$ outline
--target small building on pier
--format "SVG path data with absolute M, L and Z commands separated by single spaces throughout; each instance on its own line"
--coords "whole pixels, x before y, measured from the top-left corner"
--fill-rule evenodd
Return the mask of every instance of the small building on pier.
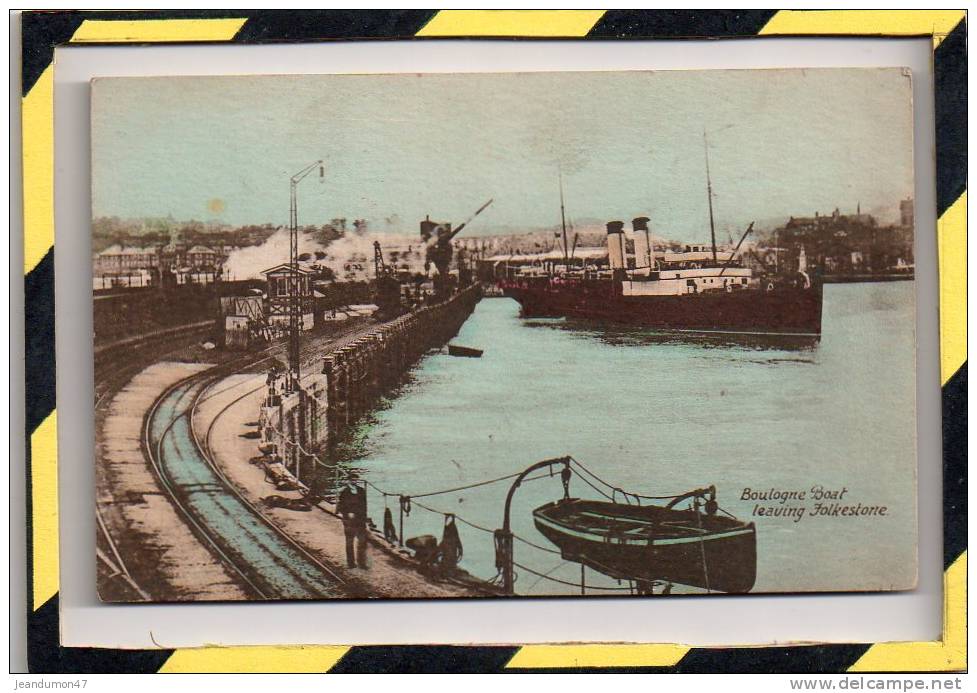
M 316 296 L 313 286 L 314 272 L 300 266 L 295 268 L 286 262 L 263 271 L 268 286 L 265 312 L 269 323 L 288 323 L 289 309 L 294 290 L 297 289 L 301 309 L 303 329 L 311 329 L 316 306 Z

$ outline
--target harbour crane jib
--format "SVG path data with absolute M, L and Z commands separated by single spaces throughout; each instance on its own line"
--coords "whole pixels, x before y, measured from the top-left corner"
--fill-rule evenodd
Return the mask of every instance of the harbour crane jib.
M 420 222 L 420 235 L 426 245 L 425 260 L 425 271 L 429 270 L 431 265 L 435 266 L 437 273 L 435 280 L 435 292 L 440 295 L 448 293 L 450 266 L 453 254 L 451 242 L 472 220 L 493 203 L 494 199 L 489 199 L 464 222 L 453 230 L 450 222 L 440 223 L 432 221 L 429 216 Z

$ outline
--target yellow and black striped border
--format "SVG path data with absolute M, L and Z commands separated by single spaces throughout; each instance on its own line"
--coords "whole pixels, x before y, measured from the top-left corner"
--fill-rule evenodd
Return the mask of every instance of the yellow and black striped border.
M 259 11 L 27 12 L 22 15 L 22 95 L 26 341 L 26 395 L 28 566 L 28 657 L 32 672 L 312 672 L 598 670 L 605 671 L 838 673 L 843 672 L 959 671 L 966 668 L 967 479 L 966 460 L 967 365 L 966 360 L 966 145 L 967 83 L 966 14 L 964 10 L 916 11 L 803 10 L 779 11 L 460 10 L 332 11 Z M 564 644 L 505 647 L 457 646 L 270 646 L 138 651 L 61 647 L 58 635 L 58 528 L 54 337 L 53 54 L 57 45 L 213 42 L 258 43 L 268 42 L 466 37 L 527 39 L 542 38 L 606 39 L 722 38 L 797 35 L 836 36 L 931 36 L 936 82 L 937 195 L 944 456 L 944 625 L 941 639 L 934 641 L 764 647 L 695 648 L 676 644 Z

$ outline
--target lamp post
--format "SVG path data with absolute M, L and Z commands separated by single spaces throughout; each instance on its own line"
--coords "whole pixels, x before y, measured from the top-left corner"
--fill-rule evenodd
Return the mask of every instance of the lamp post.
M 298 393 L 299 399 L 295 435 L 298 445 L 293 446 L 294 461 L 293 468 L 296 481 L 300 480 L 300 471 L 302 452 L 307 444 L 305 407 L 306 403 L 300 384 L 300 337 L 303 307 L 302 283 L 298 263 L 298 231 L 297 186 L 305 177 L 318 167 L 320 182 L 324 177 L 324 168 L 322 160 L 318 160 L 304 168 L 290 178 L 290 213 L 289 226 L 290 232 L 288 296 L 289 332 L 289 370 L 285 388 L 287 393 Z
M 290 214 L 289 225 L 290 233 L 289 266 L 290 270 L 289 277 L 289 375 L 285 382 L 289 392 L 298 391 L 300 378 L 300 334 L 303 308 L 302 304 L 301 285 L 298 263 L 298 231 L 297 186 L 305 177 L 318 167 L 320 182 L 324 177 L 324 166 L 322 160 L 318 160 L 304 168 L 290 178 Z

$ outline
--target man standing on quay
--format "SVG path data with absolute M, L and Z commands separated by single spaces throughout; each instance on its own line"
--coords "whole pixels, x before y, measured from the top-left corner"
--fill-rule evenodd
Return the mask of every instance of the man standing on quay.
M 347 562 L 349 567 L 354 567 L 367 568 L 366 525 L 366 519 L 367 505 L 365 488 L 359 488 L 352 484 L 347 484 L 339 494 L 337 505 L 337 511 L 343 521 L 345 535 Z M 356 545 L 354 551 L 354 541 Z

